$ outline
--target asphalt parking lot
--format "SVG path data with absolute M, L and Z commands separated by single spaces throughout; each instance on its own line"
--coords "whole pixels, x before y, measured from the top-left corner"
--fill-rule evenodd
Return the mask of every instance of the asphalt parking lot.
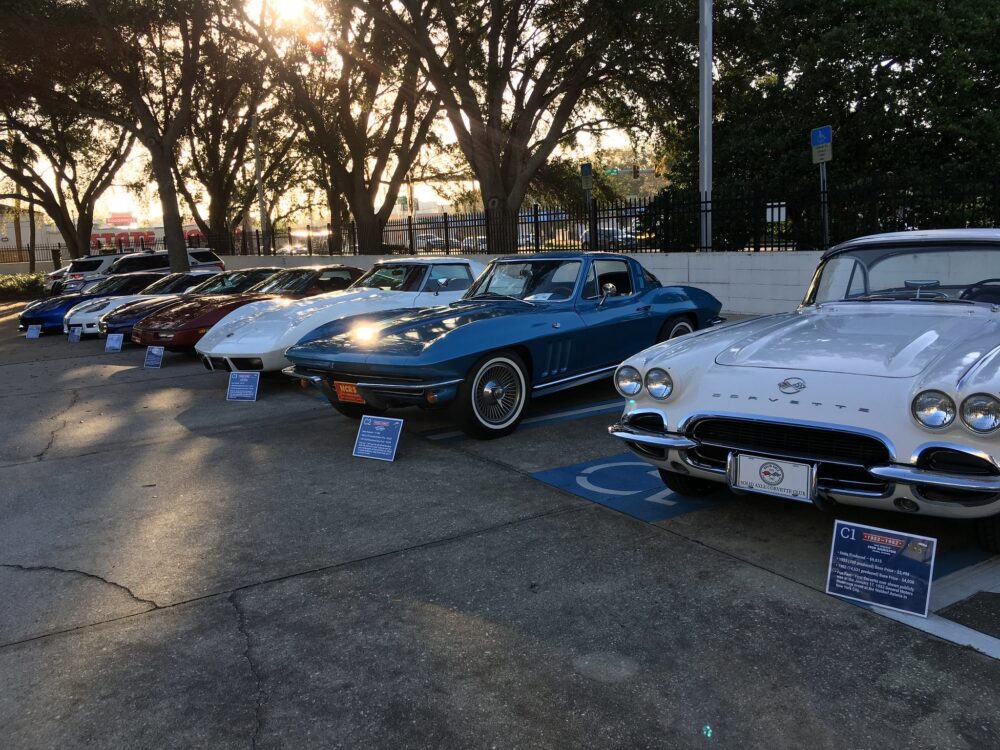
M 206 372 L 194 358 L 168 352 L 162 370 L 144 370 L 139 348 L 108 355 L 97 340 L 69 344 L 59 335 L 26 342 L 8 304 L 0 307 L 0 408 L 5 428 L 0 435 L 0 741 L 4 747 L 769 747 L 883 747 L 983 748 L 1000 746 L 1000 660 L 823 593 L 834 518 L 803 505 L 723 493 L 696 503 L 671 496 L 606 433 L 617 400 L 610 386 L 596 385 L 537 401 L 521 431 L 499 441 L 470 442 L 433 412 L 409 411 L 397 460 L 391 464 L 350 457 L 357 423 L 338 415 L 314 392 L 282 377 L 265 378 L 256 403 L 226 403 L 224 375 Z M 935 520 L 858 511 L 840 517 L 938 537 L 941 591 L 997 565 L 976 549 L 967 528 Z M 993 639 L 1000 638 L 999 594 L 936 603 L 936 617 Z

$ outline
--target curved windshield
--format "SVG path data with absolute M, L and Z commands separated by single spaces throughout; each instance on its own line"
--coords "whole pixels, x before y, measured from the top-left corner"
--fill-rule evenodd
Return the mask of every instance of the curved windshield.
M 184 291 L 200 280 L 203 282 L 212 277 L 205 275 L 192 275 L 185 273 L 176 273 L 165 276 L 142 290 L 142 294 L 159 294 L 178 293 Z
M 420 264 L 378 264 L 363 274 L 350 288 L 369 288 L 387 291 L 419 291 L 427 267 Z
M 549 301 L 567 300 L 572 297 L 581 269 L 580 260 L 546 259 L 527 261 L 497 261 L 490 265 L 486 272 L 474 283 L 464 298 L 491 297 L 512 298 L 528 301 L 544 300 Z
M 835 301 L 914 300 L 933 302 L 985 302 L 995 304 L 1000 300 L 1000 245 L 970 244 L 963 246 L 891 246 L 852 249 L 829 258 L 818 269 L 805 303 L 810 304 Z
M 219 274 L 193 288 L 190 293 L 197 295 L 207 295 L 241 293 L 258 284 L 276 273 L 274 269 L 253 269 L 245 271 L 236 271 Z
M 313 270 L 290 270 L 277 273 L 264 281 L 254 286 L 250 291 L 255 293 L 288 294 L 303 292 L 309 287 L 316 274 Z
M 87 294 L 105 294 L 117 292 L 126 293 L 143 289 L 153 277 L 145 274 L 141 276 L 121 275 L 109 277 L 97 283 L 85 292 Z

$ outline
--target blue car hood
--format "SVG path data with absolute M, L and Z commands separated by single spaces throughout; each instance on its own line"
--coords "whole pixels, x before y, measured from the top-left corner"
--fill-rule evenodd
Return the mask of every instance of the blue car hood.
M 436 342 L 462 328 L 496 318 L 523 315 L 545 315 L 546 305 L 537 303 L 531 306 L 511 301 L 486 301 L 482 302 L 457 302 L 447 306 L 409 310 L 383 320 L 372 321 L 344 319 L 343 331 L 331 336 L 329 325 L 317 330 L 318 338 L 309 335 L 287 350 L 286 355 L 291 361 L 304 363 L 328 360 L 342 353 L 416 356 Z
M 88 300 L 100 297 L 101 295 L 75 293 L 37 300 L 29 304 L 24 308 L 24 312 L 39 313 L 49 312 L 62 308 L 67 308 Z

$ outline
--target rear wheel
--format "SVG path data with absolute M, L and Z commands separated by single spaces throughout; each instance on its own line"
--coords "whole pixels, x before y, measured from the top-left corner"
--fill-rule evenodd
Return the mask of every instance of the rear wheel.
M 691 333 L 695 330 L 695 326 L 689 318 L 685 316 L 675 316 L 668 319 L 662 326 L 657 339 L 657 343 L 661 342 Z
M 1000 515 L 996 515 L 991 517 L 977 520 L 977 529 L 980 545 L 988 551 L 995 554 L 1000 554 Z
M 460 388 L 456 404 L 457 414 L 463 430 L 471 436 L 481 439 L 489 439 L 501 437 L 514 431 L 522 418 L 529 399 L 529 378 L 525 364 L 517 354 L 511 351 L 502 351 L 483 357 L 474 365 Z
M 718 483 L 700 478 L 659 469 L 659 475 L 667 488 L 683 496 L 690 497 L 701 497 L 711 494 L 719 489 Z

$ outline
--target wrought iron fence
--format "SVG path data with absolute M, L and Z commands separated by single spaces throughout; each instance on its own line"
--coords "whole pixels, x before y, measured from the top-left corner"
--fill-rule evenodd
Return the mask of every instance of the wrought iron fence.
M 715 190 L 711 200 L 704 200 L 696 191 L 670 188 L 653 198 L 563 207 L 530 206 L 516 213 L 493 211 L 398 218 L 386 222 L 378 254 L 496 254 L 500 252 L 541 252 L 551 250 L 589 249 L 634 252 L 746 251 L 751 252 L 823 249 L 822 201 L 818 189 L 811 186 L 775 187 L 723 187 Z M 1000 177 L 992 180 L 941 179 L 921 182 L 897 179 L 873 179 L 846 185 L 833 185 L 827 195 L 831 244 L 864 234 L 920 228 L 1000 226 Z M 259 231 L 204 235 L 195 231 L 187 232 L 188 245 L 212 247 L 219 255 L 358 255 L 358 227 L 350 222 L 342 227 L 327 226 L 277 230 L 264 238 Z M 117 240 L 99 251 L 163 249 L 162 240 L 150 241 L 145 233 L 131 233 L 140 239 L 132 244 L 129 233 L 120 233 Z M 0 262 L 26 262 L 28 252 L 0 246 Z M 36 259 L 47 262 L 60 247 L 36 247 Z M 711 246 L 702 243 L 702 227 L 711 227 Z

